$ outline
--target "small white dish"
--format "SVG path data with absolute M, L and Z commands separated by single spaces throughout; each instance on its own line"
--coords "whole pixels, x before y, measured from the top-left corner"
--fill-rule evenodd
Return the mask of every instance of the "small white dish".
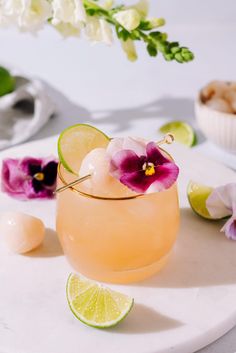
M 205 136 L 209 140 L 220 147 L 232 153 L 236 154 L 236 114 L 226 113 L 215 110 L 209 107 L 201 100 L 201 91 L 195 102 L 195 113 L 196 119 L 201 130 Z

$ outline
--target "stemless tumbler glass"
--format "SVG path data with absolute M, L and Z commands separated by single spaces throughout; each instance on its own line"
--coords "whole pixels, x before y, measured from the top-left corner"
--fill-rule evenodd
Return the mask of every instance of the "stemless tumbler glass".
M 179 209 L 177 187 L 175 183 L 171 188 L 161 192 L 120 198 L 109 198 L 85 193 L 79 190 L 79 186 L 70 188 L 58 194 L 57 201 L 57 232 L 66 257 L 74 269 L 84 275 L 100 281 L 116 283 L 126 283 L 140 281 L 158 272 L 165 264 L 175 242 L 179 226 Z M 60 163 L 58 171 L 58 186 L 66 185 L 73 179 Z

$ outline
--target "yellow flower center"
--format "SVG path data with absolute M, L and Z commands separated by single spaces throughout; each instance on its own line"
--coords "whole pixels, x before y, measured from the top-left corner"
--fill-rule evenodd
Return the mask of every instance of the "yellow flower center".
M 145 171 L 145 175 L 148 176 L 153 176 L 151 175 L 155 174 L 155 165 L 153 163 L 149 162 L 145 162 L 143 166 L 143 170 Z
M 36 173 L 34 176 L 35 179 L 39 181 L 43 181 L 44 179 L 44 174 L 39 172 L 40 173 Z

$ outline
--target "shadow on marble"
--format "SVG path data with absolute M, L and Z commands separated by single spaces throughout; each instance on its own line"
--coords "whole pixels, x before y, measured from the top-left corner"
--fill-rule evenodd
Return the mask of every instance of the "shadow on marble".
M 137 285 L 141 286 L 167 288 L 181 288 L 198 287 L 215 286 L 227 284 L 232 284 L 236 283 L 236 244 L 232 241 L 227 239 L 224 234 L 220 232 L 221 227 L 224 222 L 220 221 L 208 221 L 200 218 L 189 209 L 181 209 L 181 224 L 180 233 L 175 247 L 170 257 L 169 261 L 159 274 Z
M 93 116 L 98 118 L 96 120 L 96 124 L 103 123 L 112 123 L 114 126 L 114 131 L 118 133 L 122 132 L 130 128 L 137 121 L 142 120 L 146 118 L 165 118 L 169 121 L 174 120 L 182 120 L 187 122 L 191 124 L 194 128 L 198 138 L 198 145 L 205 141 L 203 134 L 199 131 L 194 118 L 194 103 L 192 99 L 186 98 L 179 98 L 168 96 L 164 96 L 149 103 L 135 107 L 123 109 L 116 110 L 100 111 L 94 111 Z
M 146 104 L 138 105 L 134 107 L 121 109 L 90 111 L 81 105 L 71 102 L 65 95 L 55 88 L 44 81 L 44 83 L 49 95 L 56 104 L 58 113 L 53 116 L 40 132 L 35 135 L 33 140 L 52 136 L 58 134 L 67 127 L 79 122 L 84 123 L 94 124 L 97 126 L 107 124 L 112 125 L 112 130 L 116 133 L 120 133 L 124 132 L 131 127 L 137 122 L 146 118 L 165 118 L 169 120 L 183 120 L 188 122 L 193 125 L 197 134 L 199 144 L 203 142 L 204 138 L 200 131 L 197 128 L 194 118 L 194 105 L 193 100 L 186 98 L 179 98 L 168 96 L 164 96 Z
M 45 238 L 42 244 L 36 249 L 26 254 L 25 255 L 25 256 L 34 257 L 42 257 L 40 258 L 53 257 L 61 256 L 63 255 L 63 251 L 60 244 L 58 239 L 57 234 L 53 229 L 47 228 L 46 231 Z
M 91 116 L 91 114 L 87 109 L 80 105 L 75 104 L 61 92 L 46 82 L 44 82 L 45 88 L 48 94 L 56 105 L 56 109 L 57 113 L 52 116 L 49 121 L 31 140 L 36 140 L 49 137 L 61 133 L 62 130 L 72 125 L 76 124 L 80 122 L 83 123 L 85 122 L 90 123 L 94 122 Z
M 181 322 L 161 314 L 149 307 L 142 304 L 135 303 L 134 307 L 127 318 L 115 328 L 109 329 L 109 332 L 113 333 L 130 334 L 137 334 L 141 333 L 143 334 L 147 333 L 165 331 L 173 329 L 183 325 Z

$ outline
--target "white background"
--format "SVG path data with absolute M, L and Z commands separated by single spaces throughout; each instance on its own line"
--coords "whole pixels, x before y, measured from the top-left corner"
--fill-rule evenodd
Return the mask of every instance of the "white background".
M 180 41 L 183 45 L 188 46 L 194 51 L 196 58 L 193 63 L 182 65 L 175 63 L 167 63 L 161 58 L 149 58 L 142 45 L 138 45 L 139 59 L 136 63 L 128 62 L 121 50 L 118 42 L 113 48 L 108 48 L 101 44 L 91 46 L 85 40 L 71 39 L 65 41 L 52 29 L 45 30 L 35 38 L 27 34 L 19 34 L 13 30 L 0 30 L 0 61 L 6 65 L 15 66 L 43 79 L 50 85 L 49 92 L 57 104 L 58 115 L 34 138 L 37 139 L 58 133 L 65 127 L 77 122 L 90 122 L 112 134 L 123 134 L 129 131 L 140 133 L 147 137 L 163 123 L 168 120 L 177 119 L 189 121 L 197 128 L 194 121 L 193 102 L 199 89 L 208 81 L 216 78 L 236 81 L 236 0 L 221 0 L 151 0 L 151 14 L 167 18 L 167 25 L 165 29 L 170 35 L 170 39 Z M 210 154 L 212 158 L 221 160 L 231 166 L 236 167 L 236 158 L 221 151 L 205 141 L 201 133 L 197 131 L 199 139 L 198 149 L 205 154 Z M 216 343 L 201 351 L 205 353 L 234 353 L 236 349 L 236 329 Z

